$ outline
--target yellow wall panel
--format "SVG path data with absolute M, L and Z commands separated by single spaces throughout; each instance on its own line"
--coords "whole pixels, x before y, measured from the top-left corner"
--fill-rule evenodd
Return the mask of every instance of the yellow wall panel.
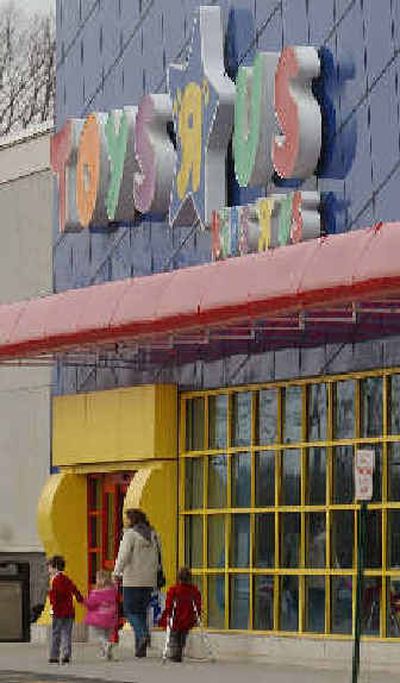
M 87 569 L 88 565 L 87 558 L 87 476 L 62 473 L 50 475 L 43 489 L 38 503 L 37 518 L 38 531 L 42 541 L 47 557 L 57 554 L 64 556 L 66 563 L 66 572 L 82 592 L 86 593 L 88 580 Z M 78 622 L 83 618 L 83 608 L 78 605 L 76 612 Z M 43 614 L 42 621 L 48 620 L 49 616 L 48 610 Z
M 172 385 L 146 385 L 136 387 L 74 395 L 55 397 L 53 401 L 53 461 L 55 465 L 62 466 L 97 463 L 108 463 L 150 460 L 161 458 L 177 458 L 177 388 Z

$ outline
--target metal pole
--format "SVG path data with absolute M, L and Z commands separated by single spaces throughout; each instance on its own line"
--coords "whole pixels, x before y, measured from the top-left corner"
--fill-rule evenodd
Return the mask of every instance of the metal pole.
M 364 563 L 364 553 L 366 537 L 366 515 L 367 507 L 365 502 L 361 502 L 360 506 L 357 512 L 358 518 L 357 549 L 357 566 L 355 616 L 355 630 L 352 663 L 352 683 L 357 683 L 360 665 L 360 640 L 362 621 L 362 605 L 363 585 Z

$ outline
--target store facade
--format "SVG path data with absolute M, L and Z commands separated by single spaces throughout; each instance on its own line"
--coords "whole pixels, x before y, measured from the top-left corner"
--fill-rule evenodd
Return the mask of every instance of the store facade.
M 398 8 L 388 0 L 378 13 L 374 2 L 288 2 L 214 3 L 201 8 L 197 2 L 149 3 L 57 1 L 57 130 L 51 145 L 59 217 L 54 223 L 54 296 L 30 302 L 24 311 L 4 311 L 1 358 L 55 358 L 52 416 L 53 447 L 50 475 L 39 502 L 39 527 L 46 551 L 65 553 L 71 574 L 83 589 L 92 584 L 97 567 L 111 567 L 120 539 L 123 506 L 143 506 L 162 537 L 168 580 L 172 580 L 178 564 L 190 565 L 203 594 L 209 630 L 349 638 L 354 626 L 357 521 L 353 469 L 355 448 L 367 447 L 375 450 L 374 496 L 368 508 L 367 568 L 362 610 L 365 636 L 400 638 L 395 601 L 400 588 L 400 434 L 399 273 L 395 255 L 400 242 L 400 204 L 395 187 L 399 171 L 397 56 Z

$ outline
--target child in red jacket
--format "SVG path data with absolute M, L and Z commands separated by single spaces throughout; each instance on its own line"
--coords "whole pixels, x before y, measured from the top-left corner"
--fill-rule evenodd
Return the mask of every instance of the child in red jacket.
M 183 567 L 178 571 L 177 583 L 168 589 L 166 597 L 166 604 L 164 612 L 160 620 L 159 625 L 170 629 L 169 649 L 169 657 L 172 661 L 181 662 L 183 651 L 185 647 L 188 633 L 193 627 L 197 625 L 201 612 L 201 595 L 198 589 L 192 582 L 192 576 L 190 571 L 187 567 Z
M 83 597 L 71 579 L 64 573 L 65 565 L 64 557 L 55 555 L 47 561 L 48 570 L 50 577 L 50 583 L 49 598 L 52 610 L 53 617 L 52 621 L 51 644 L 49 663 L 59 663 L 61 647 L 62 655 L 61 663 L 65 664 L 70 662 L 72 645 L 72 630 L 75 614 L 73 600 L 74 596 L 78 602 L 83 603 Z

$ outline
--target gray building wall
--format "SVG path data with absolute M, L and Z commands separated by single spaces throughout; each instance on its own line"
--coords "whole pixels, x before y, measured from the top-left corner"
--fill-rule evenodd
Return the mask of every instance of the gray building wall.
M 9 367 L 0 365 L 0 561 L 10 557 L 32 558 L 33 565 L 38 564 L 42 547 L 36 528 L 36 513 L 38 498 L 49 472 L 50 452 L 50 401 L 51 369 L 46 367 Z M 20 138 L 6 139 L 0 143 L 0 223 L 3 247 L 0 251 L 0 304 L 49 294 L 52 289 L 52 174 L 50 170 L 50 128 L 41 128 Z M 37 573 L 36 566 L 32 566 L 32 583 Z M 34 589 L 33 599 L 37 599 Z

